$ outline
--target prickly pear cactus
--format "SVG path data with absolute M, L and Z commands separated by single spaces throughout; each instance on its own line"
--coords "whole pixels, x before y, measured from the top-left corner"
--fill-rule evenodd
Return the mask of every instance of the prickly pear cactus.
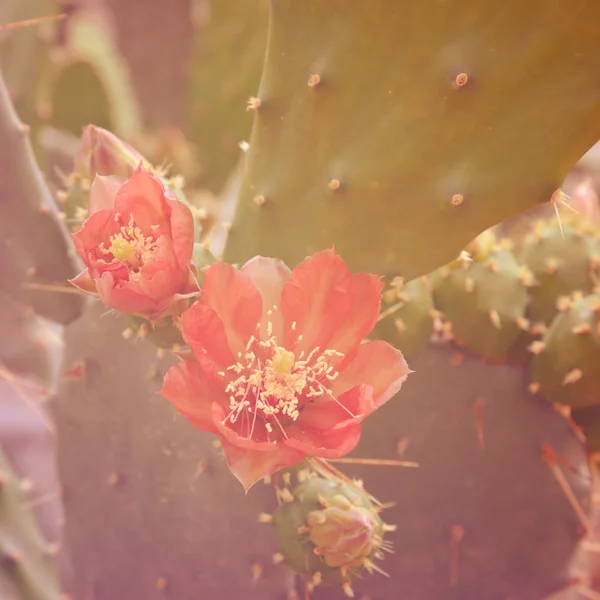
M 539 342 L 535 350 L 536 355 L 531 365 L 531 375 L 534 388 L 552 402 L 566 404 L 576 408 L 582 408 L 600 404 L 600 304 L 600 293 L 586 295 L 576 294 L 571 298 L 563 298 L 561 305 L 562 311 L 556 316 L 543 340 Z
M 59 322 L 65 323 L 77 317 L 83 307 L 83 300 L 79 294 L 50 292 L 47 287 L 57 284 L 64 290 L 66 280 L 77 274 L 78 264 L 66 227 L 60 220 L 56 206 L 41 177 L 28 138 L 28 127 L 20 122 L 10 102 L 4 82 L 0 79 L 0 138 L 4 141 L 0 146 L 0 207 L 2 211 L 0 222 L 0 289 L 8 293 L 15 299 L 33 307 L 40 315 Z
M 14 475 L 0 447 L 0 596 L 4 600 L 60 600 L 60 588 L 54 563 L 53 550 L 43 539 L 37 528 L 35 520 L 19 482 Z
M 84 377 L 65 381 L 57 400 L 55 414 L 59 440 L 59 471 L 63 486 L 66 516 L 65 537 L 72 554 L 75 580 L 74 597 L 84 599 L 88 589 L 94 589 L 94 600 L 134 599 L 161 600 L 170 594 L 180 600 L 197 600 L 199 592 L 205 600 L 221 600 L 225 598 L 285 598 L 295 579 L 285 568 L 271 564 L 277 548 L 275 533 L 257 522 L 259 513 L 274 509 L 275 499 L 272 486 L 258 485 L 246 496 L 228 470 L 213 437 L 190 426 L 157 392 L 172 357 L 157 358 L 156 347 L 144 340 L 124 339 L 121 333 L 129 327 L 128 319 L 103 315 L 106 309 L 98 304 L 67 329 L 65 367 L 83 366 Z
M 590 482 L 585 448 L 565 418 L 542 399 L 529 394 L 524 369 L 484 364 L 481 360 L 458 354 L 451 347 L 431 345 L 410 358 L 411 374 L 399 395 L 371 416 L 354 456 L 387 459 L 394 457 L 417 462 L 420 467 L 412 469 L 386 466 L 343 465 L 346 475 L 363 480 L 370 493 L 381 500 L 395 503 L 381 514 L 387 523 L 396 525 L 396 531 L 385 536 L 393 545 L 393 552 L 376 564 L 392 575 L 390 579 L 374 574 L 353 584 L 356 597 L 383 598 L 409 598 L 413 600 L 507 600 L 538 600 L 568 584 L 570 560 L 588 523 L 590 504 Z M 337 597 L 328 588 L 317 586 L 312 597 L 316 600 L 344 597 L 341 591 Z M 576 501 L 573 506 L 562 487 L 566 481 Z
M 260 86 L 247 105 L 256 113 L 238 211 L 229 237 L 224 259 L 238 263 L 254 255 L 277 256 L 292 266 L 308 254 L 334 245 L 351 269 L 414 278 L 451 261 L 478 232 L 550 198 L 576 160 L 600 137 L 600 88 L 596 82 L 600 61 L 600 36 L 595 27 L 600 11 L 596 2 L 533 2 L 455 1 L 408 5 L 380 0 L 369 2 L 275 0 L 272 4 L 267 56 Z

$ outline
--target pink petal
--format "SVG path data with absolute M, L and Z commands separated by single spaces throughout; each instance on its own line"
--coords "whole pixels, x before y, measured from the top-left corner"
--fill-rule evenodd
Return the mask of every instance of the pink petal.
M 188 269 L 191 261 L 194 247 L 194 219 L 190 208 L 182 202 L 167 194 L 167 202 L 170 206 L 171 210 L 170 223 L 170 228 L 173 250 L 179 266 L 180 270 L 185 271 Z
M 257 324 L 261 321 L 263 305 L 261 295 L 250 277 L 246 274 L 223 262 L 216 262 L 209 266 L 204 277 L 202 302 L 213 309 L 217 314 L 223 323 L 231 351 L 235 353 L 243 351 L 250 337 L 257 333 Z
M 380 311 L 381 295 L 383 284 L 379 276 L 363 273 L 359 273 L 351 276 L 349 291 L 350 304 L 347 314 L 339 327 L 327 344 L 328 348 L 334 349 L 350 358 L 364 338 L 374 329 Z
M 263 303 L 263 316 L 261 322 L 261 332 L 265 340 L 269 320 L 273 327 L 273 333 L 277 339 L 281 339 L 283 325 L 280 307 L 282 290 L 285 283 L 290 277 L 291 271 L 283 262 L 277 259 L 256 256 L 242 266 L 241 272 L 249 276 L 260 293 Z M 279 307 L 270 315 L 265 314 L 267 310 L 271 310 L 275 306 Z
M 70 283 L 79 289 L 85 292 L 92 293 L 97 293 L 95 281 L 91 278 L 88 268 L 79 274 L 74 278 L 69 280 L 69 284 Z
M 96 212 L 85 220 L 79 230 L 73 233 L 72 236 L 76 249 L 78 253 L 87 266 L 91 266 L 91 261 L 95 257 L 98 245 L 103 242 L 109 247 L 110 246 L 109 237 L 119 232 L 121 226 L 114 220 L 115 214 L 111 210 L 105 209 Z
M 302 407 L 297 423 L 302 427 L 307 427 L 317 430 L 329 430 L 345 426 L 351 422 L 359 423 L 376 408 L 373 398 L 372 387 L 364 385 L 359 385 L 346 392 L 334 400 L 327 396 L 320 397 L 317 401 L 306 404 Z
M 236 360 L 229 346 L 223 323 L 215 311 L 200 300 L 196 302 L 181 315 L 182 334 L 185 341 L 193 350 L 200 361 L 205 350 L 215 362 L 223 368 L 234 364 Z
M 231 472 L 242 484 L 246 492 L 257 482 L 283 468 L 302 462 L 305 458 L 304 454 L 289 448 L 274 446 L 272 451 L 251 450 L 238 447 L 223 440 L 222 445 L 227 463 Z
M 285 346 L 290 349 L 295 347 L 298 352 L 303 350 L 307 353 L 318 346 L 324 349 L 331 337 L 341 324 L 347 313 L 350 306 L 350 296 L 351 276 L 343 260 L 332 251 L 328 250 L 316 254 L 294 268 L 290 277 L 283 287 L 281 305 L 285 330 Z M 296 344 L 299 334 L 303 335 L 302 340 Z
M 124 179 L 114 176 L 108 176 L 96 175 L 91 186 L 90 192 L 89 209 L 89 216 L 101 210 L 113 210 L 114 206 L 114 200 L 117 193 L 125 181 Z
M 185 361 L 172 366 L 166 373 L 160 393 L 175 406 L 178 412 L 188 418 L 193 425 L 203 430 L 216 433 L 216 429 L 213 423 L 211 406 L 213 402 L 213 393 L 205 381 L 204 375 L 198 364 L 190 361 Z
M 183 287 L 188 276 L 188 271 L 180 269 L 173 251 L 172 245 L 168 237 L 163 235 L 158 238 L 157 242 L 157 246 L 152 256 L 142 267 L 140 271 L 139 286 L 140 292 L 158 301 L 172 296 L 180 291 Z
M 375 340 L 360 345 L 353 360 L 339 375 L 334 381 L 329 383 L 329 388 L 334 396 L 338 397 L 355 387 L 364 384 L 372 387 L 373 405 L 373 411 L 386 402 L 397 393 L 408 376 L 411 372 L 401 352 L 386 342 L 379 340 Z
M 286 428 L 289 438 L 284 441 L 285 446 L 303 453 L 310 456 L 325 458 L 338 458 L 345 455 L 354 449 L 360 440 L 361 430 L 361 424 L 354 424 L 339 430 L 325 431 L 319 431 L 308 428 L 302 429 L 300 424 L 295 424 Z
M 165 197 L 165 189 L 160 179 L 151 172 L 140 165 L 129 179 L 121 187 L 114 200 L 114 210 L 122 216 L 123 221 L 127 224 L 130 214 L 134 216 L 135 224 L 148 235 L 152 230 L 152 226 L 156 226 L 166 233 L 170 232 L 170 225 L 169 221 L 171 208 Z
M 134 291 L 129 288 L 126 282 L 117 283 L 111 271 L 105 271 L 100 277 L 96 279 L 97 290 L 101 301 L 107 306 L 121 312 L 138 315 L 145 315 L 155 313 L 161 309 L 161 305 L 153 300 Z

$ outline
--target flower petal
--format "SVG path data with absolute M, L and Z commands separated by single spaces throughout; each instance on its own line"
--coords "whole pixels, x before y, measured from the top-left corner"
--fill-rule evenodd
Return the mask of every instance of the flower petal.
M 307 404 L 302 407 L 297 423 L 301 426 L 317 430 L 329 430 L 345 426 L 350 422 L 359 423 L 376 408 L 373 399 L 373 391 L 371 387 L 366 385 L 359 385 L 349 390 L 334 400 L 324 396 L 318 400 Z
M 90 189 L 89 210 L 89 216 L 101 210 L 113 210 L 115 196 L 125 181 L 122 177 L 108 176 L 96 175 L 93 181 Z
M 334 349 L 347 356 L 351 357 L 358 346 L 363 340 L 374 328 L 379 314 L 383 284 L 380 277 L 365 273 L 358 273 L 351 276 L 349 291 L 350 306 L 346 316 L 327 344 L 328 348 Z
M 236 361 L 228 343 L 224 325 L 215 310 L 203 304 L 201 300 L 196 302 L 181 315 L 182 334 L 185 341 L 193 350 L 200 361 L 205 351 L 219 365 L 224 368 L 235 363 Z
M 356 354 L 352 361 L 329 386 L 333 395 L 339 398 L 346 392 L 357 386 L 365 384 L 372 387 L 373 405 L 373 411 L 386 402 L 397 393 L 408 376 L 411 372 L 401 352 L 382 340 L 375 340 L 360 345 Z
M 88 267 L 95 263 L 97 248 L 100 243 L 104 242 L 106 247 L 110 247 L 109 237 L 119 232 L 120 226 L 114 219 L 115 215 L 113 211 L 106 209 L 96 212 L 85 220 L 79 230 L 73 233 L 72 236 L 77 252 Z
M 189 207 L 169 194 L 166 194 L 166 200 L 171 209 L 170 222 L 170 226 L 173 251 L 178 263 L 179 267 L 182 271 L 186 271 L 189 267 L 193 252 L 194 244 L 194 221 L 192 213 Z
M 286 428 L 289 438 L 284 441 L 285 446 L 310 456 L 326 458 L 338 458 L 344 456 L 355 448 L 359 441 L 362 429 L 360 424 L 353 424 L 341 429 L 329 431 L 320 431 L 309 428 L 304 428 L 298 423 Z
M 70 283 L 79 289 L 85 292 L 92 293 L 97 293 L 95 281 L 91 277 L 88 269 L 86 269 L 83 271 L 74 278 L 69 280 L 69 284 Z
M 207 384 L 202 371 L 196 362 L 186 361 L 174 365 L 166 373 L 160 393 L 175 406 L 178 412 L 188 418 L 194 426 L 203 430 L 216 433 L 216 429 L 213 423 L 212 414 L 213 392 Z
M 287 348 L 308 352 L 318 346 L 324 349 L 333 334 L 339 327 L 348 312 L 350 305 L 349 291 L 351 284 L 351 276 L 344 261 L 330 249 L 316 254 L 302 262 L 293 269 L 290 277 L 283 287 L 281 305 L 285 331 L 284 343 Z M 302 334 L 302 340 L 296 343 L 299 334 Z
M 162 309 L 161 305 L 153 300 L 130 289 L 126 282 L 117 283 L 113 274 L 111 271 L 105 271 L 100 277 L 96 278 L 96 284 L 98 293 L 101 301 L 107 306 L 121 312 L 137 315 L 141 315 L 158 312 Z
M 302 462 L 305 457 L 303 453 L 281 446 L 275 446 L 272 451 L 251 450 L 238 447 L 222 439 L 222 446 L 228 466 L 233 475 L 240 481 L 246 492 L 257 482 L 283 468 Z
M 204 275 L 202 302 L 213 309 L 217 314 L 223 323 L 231 351 L 235 353 L 243 351 L 249 338 L 257 333 L 256 328 L 262 317 L 263 302 L 260 294 L 249 275 L 238 270 L 224 262 L 216 262 L 209 266 Z
M 265 340 L 267 336 L 267 327 L 269 320 L 273 328 L 273 335 L 281 340 L 283 322 L 280 308 L 282 288 L 291 275 L 291 271 L 281 260 L 256 256 L 244 264 L 240 270 L 251 278 L 262 298 L 263 304 L 263 316 L 261 322 L 261 332 Z M 268 310 L 272 310 L 274 306 L 278 307 L 270 316 L 266 314 Z
M 114 204 L 114 210 L 121 215 L 123 222 L 128 223 L 129 215 L 133 215 L 136 224 L 143 232 L 147 234 L 157 227 L 165 234 L 170 234 L 170 224 L 169 220 L 171 208 L 165 197 L 165 189 L 160 179 L 151 172 L 140 165 L 129 179 L 121 187 L 115 197 Z

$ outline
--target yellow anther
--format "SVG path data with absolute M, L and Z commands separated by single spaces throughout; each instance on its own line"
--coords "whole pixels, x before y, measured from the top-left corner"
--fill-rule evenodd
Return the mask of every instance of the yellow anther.
M 109 250 L 113 255 L 115 259 L 119 261 L 126 260 L 133 253 L 133 248 L 130 242 L 125 239 L 120 237 L 115 237 L 112 242 Z

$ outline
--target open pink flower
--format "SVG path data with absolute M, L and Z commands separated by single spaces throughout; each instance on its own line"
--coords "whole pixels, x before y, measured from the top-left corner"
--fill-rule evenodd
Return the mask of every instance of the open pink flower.
M 96 176 L 90 194 L 89 216 L 73 236 L 76 248 L 87 268 L 70 282 L 82 290 L 97 294 L 105 305 L 119 311 L 157 319 L 169 311 L 179 299 L 200 292 L 191 264 L 194 240 L 193 216 L 189 208 L 165 189 L 159 178 L 141 166 L 125 181 L 119 178 Z
M 360 342 L 374 327 L 379 312 L 382 286 L 379 277 L 368 274 L 351 274 L 342 259 L 332 251 L 324 251 L 307 259 L 291 271 L 278 259 L 255 257 L 238 270 L 223 262 L 213 263 L 205 273 L 203 296 L 182 314 L 182 336 L 194 352 L 168 371 L 161 392 L 196 427 L 220 435 L 229 468 L 247 490 L 258 480 L 282 468 L 302 461 L 307 455 L 328 458 L 341 457 L 353 449 L 359 440 L 362 420 L 397 393 L 410 371 L 401 353 L 383 341 Z

